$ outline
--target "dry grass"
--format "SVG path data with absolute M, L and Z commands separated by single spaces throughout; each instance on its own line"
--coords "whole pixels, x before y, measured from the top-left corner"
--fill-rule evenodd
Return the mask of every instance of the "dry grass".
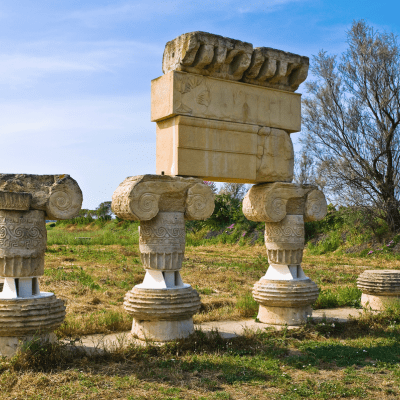
M 130 330 L 131 317 L 124 312 L 122 305 L 125 293 L 143 280 L 144 272 L 140 260 L 137 245 L 128 246 L 116 245 L 103 246 L 99 245 L 65 245 L 51 245 L 46 254 L 46 275 L 41 279 L 42 290 L 51 291 L 67 302 L 67 316 L 65 324 L 57 332 L 63 336 L 79 336 L 85 334 L 103 333 Z M 264 275 L 268 266 L 264 246 L 219 245 L 187 247 L 184 264 L 181 272 L 183 280 L 198 290 L 202 299 L 202 307 L 200 313 L 194 316 L 195 323 L 223 320 L 235 320 L 256 316 L 257 304 L 252 300 L 251 293 L 254 283 Z M 362 259 L 334 254 L 317 256 L 309 255 L 305 252 L 303 268 L 308 276 L 318 284 L 322 291 L 338 291 L 345 287 L 356 288 L 356 279 L 361 272 L 369 268 L 400 268 L 400 260 Z
M 236 339 L 225 340 L 214 334 L 211 338 L 197 332 L 192 338 L 163 346 L 133 347 L 90 356 L 76 349 L 72 352 L 65 346 L 34 348 L 10 361 L 0 361 L 0 399 L 52 400 L 57 399 L 136 399 L 184 400 L 195 399 L 337 399 L 341 398 L 358 399 L 400 399 L 400 325 L 400 312 L 396 311 L 382 316 L 376 316 L 366 313 L 361 320 L 333 326 L 323 323 L 291 331 L 269 331 Z M 130 330 L 131 317 L 124 312 L 122 305 L 125 292 L 144 278 L 144 271 L 140 262 L 137 246 L 110 245 L 70 246 L 51 245 L 46 254 L 46 275 L 41 279 L 42 290 L 52 291 L 67 301 L 67 320 L 59 331 L 59 335 L 76 337 L 87 334 Z M 187 248 L 182 275 L 184 281 L 197 288 L 202 298 L 202 311 L 194 317 L 196 322 L 227 319 L 238 319 L 253 315 L 256 309 L 249 299 L 252 287 L 265 273 L 267 266 L 264 246 L 252 246 L 213 245 Z M 303 266 L 305 272 L 324 290 L 338 290 L 344 286 L 355 287 L 357 276 L 367 268 L 400 268 L 400 261 L 379 259 L 358 259 L 343 255 L 311 256 L 306 251 Z

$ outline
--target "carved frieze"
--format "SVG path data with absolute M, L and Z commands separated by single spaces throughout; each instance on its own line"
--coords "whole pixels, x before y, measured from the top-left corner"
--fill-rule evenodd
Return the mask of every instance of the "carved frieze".
M 269 87 L 283 90 L 296 91 L 301 83 L 307 78 L 309 65 L 309 58 L 307 57 L 267 47 L 259 47 L 254 49 L 250 66 L 245 72 L 242 80 L 247 83 Z
M 265 244 L 267 251 L 268 259 L 270 264 L 282 264 L 286 265 L 299 264 L 301 263 L 305 240 L 304 221 L 302 215 L 287 215 L 282 221 L 276 222 L 265 222 Z
M 162 68 L 164 74 L 172 70 L 185 71 L 203 75 L 209 75 L 223 79 L 236 80 L 240 80 L 245 70 L 249 67 L 253 51 L 252 44 L 204 32 L 190 32 L 182 35 L 171 41 L 166 44 L 163 57 Z
M 32 198 L 32 194 L 28 193 L 21 192 L 17 193 L 4 191 L 0 191 L 0 210 L 29 210 Z
M 0 276 L 5 277 L 15 277 L 38 276 L 43 274 L 44 262 L 44 254 L 46 249 L 47 233 L 45 225 L 45 215 L 43 211 L 34 210 L 28 211 L 10 211 L 0 210 Z
M 165 270 L 181 270 L 185 247 L 185 225 L 183 212 L 159 212 L 157 216 L 150 220 L 141 222 L 139 240 L 139 248 L 143 265 L 145 269 Z
M 164 74 L 174 70 L 209 76 L 227 80 L 242 81 L 255 85 L 265 86 L 288 91 L 295 91 L 302 82 L 306 79 L 309 65 L 309 58 L 303 56 L 267 47 L 260 47 L 253 49 L 252 44 L 204 32 L 190 32 L 182 35 L 167 43 L 164 51 L 162 67 Z

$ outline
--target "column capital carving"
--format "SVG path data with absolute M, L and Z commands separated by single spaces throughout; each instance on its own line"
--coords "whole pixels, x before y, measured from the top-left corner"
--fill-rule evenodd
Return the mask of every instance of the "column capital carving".
M 47 219 L 69 219 L 75 217 L 81 208 L 83 199 L 81 190 L 77 182 L 68 175 L 42 175 L 20 174 L 0 174 L 0 210 L 8 210 L 23 211 L 34 210 L 45 211 Z
M 327 203 L 324 195 L 316 186 L 310 185 L 302 185 L 291 183 L 285 183 L 278 182 L 274 183 L 270 183 L 254 185 L 248 192 L 243 201 L 243 214 L 250 220 L 261 222 L 279 222 L 287 215 L 304 215 L 304 222 L 319 220 L 323 219 L 327 212 Z
M 115 191 L 112 197 L 112 210 L 119 217 L 128 220 L 133 220 L 146 221 L 155 217 L 160 211 L 181 212 L 185 214 L 185 219 L 190 220 L 203 220 L 208 218 L 212 213 L 214 209 L 214 195 L 210 187 L 204 184 L 201 179 L 193 178 L 174 177 L 163 175 L 141 175 L 126 178 Z

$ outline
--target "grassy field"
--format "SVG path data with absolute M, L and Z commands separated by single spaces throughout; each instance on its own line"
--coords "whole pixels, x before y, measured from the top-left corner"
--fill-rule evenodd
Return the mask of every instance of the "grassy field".
M 216 333 L 209 337 L 198 331 L 191 338 L 161 346 L 135 346 L 89 357 L 78 348 L 73 351 L 59 344 L 42 348 L 36 345 L 11 361 L 0 361 L 0 399 L 171 399 L 356 399 L 367 398 L 400 399 L 400 310 L 388 310 L 385 314 L 375 315 L 366 312 L 361 319 L 346 324 L 322 322 L 316 325 L 311 322 L 301 329 L 277 331 L 273 329 L 239 338 L 224 340 Z M 49 227 L 45 274 L 41 281 L 41 290 L 53 292 L 67 303 L 67 318 L 56 334 L 60 337 L 76 339 L 85 334 L 125 331 L 130 329 L 131 317 L 124 312 L 122 305 L 125 293 L 143 280 L 144 274 L 138 251 L 137 225 L 114 224 L 91 226 Z M 250 246 L 240 237 L 236 244 L 204 240 L 196 233 L 188 241 L 182 274 L 183 280 L 197 289 L 202 299 L 202 309 L 194 318 L 195 322 L 218 320 L 237 320 L 256 316 L 258 306 L 251 297 L 252 286 L 265 272 L 268 266 L 265 249 L 260 243 Z M 327 308 L 343 306 L 359 307 L 360 293 L 356 287 L 357 276 L 366 269 L 400 269 L 399 255 L 381 252 L 365 258 L 339 251 L 320 254 L 306 250 L 303 265 L 304 272 L 319 285 L 322 292 L 313 308 Z

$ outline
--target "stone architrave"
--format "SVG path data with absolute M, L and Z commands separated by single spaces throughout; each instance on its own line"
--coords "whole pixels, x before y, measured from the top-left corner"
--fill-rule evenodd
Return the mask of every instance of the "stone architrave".
M 253 290 L 253 297 L 260 305 L 258 319 L 262 322 L 277 325 L 299 325 L 306 322 L 307 318 L 312 312 L 311 304 L 317 299 L 319 291 L 317 285 L 306 276 L 301 267 L 304 244 L 304 222 L 323 219 L 327 212 L 327 206 L 324 194 L 314 186 L 288 183 L 266 183 L 253 186 L 246 195 L 243 201 L 243 211 L 246 218 L 255 221 L 265 221 L 265 243 L 267 251 L 269 266 L 265 276 L 256 283 Z
M 50 175 L 0 174 L 0 278 L 2 282 L 0 294 L 0 356 L 12 357 L 23 343 L 35 338 L 42 340 L 49 340 L 52 336 L 52 331 L 62 324 L 65 316 L 65 303 L 52 293 L 40 291 L 39 278 L 44 272 L 44 256 L 46 248 L 47 234 L 45 223 L 46 219 L 66 219 L 74 217 L 80 210 L 82 202 L 82 194 L 77 182 L 67 175 Z
M 357 286 L 362 292 L 361 303 L 364 308 L 370 308 L 377 311 L 383 311 L 387 308 L 393 306 L 400 306 L 400 270 L 366 270 L 357 278 Z
M 274 181 L 291 182 L 293 176 L 294 158 L 293 146 L 290 137 L 284 130 L 271 128 L 261 128 L 256 125 L 250 125 L 182 116 L 178 116 L 157 123 L 156 173 L 162 174 L 200 177 L 205 180 L 224 181 L 243 183 L 254 183 L 268 181 Z
M 193 32 L 180 36 L 166 44 L 163 59 L 163 69 L 164 75 L 152 81 L 152 100 L 151 119 L 157 123 L 157 140 L 156 173 L 176 176 L 192 176 L 213 181 L 248 183 L 277 182 L 291 182 L 293 178 L 293 148 L 290 133 L 301 131 L 301 95 L 294 93 L 307 76 L 309 63 L 308 58 L 274 49 L 263 47 L 255 49 L 248 43 L 203 32 Z
M 142 262 L 146 273 L 143 283 L 135 286 L 125 297 L 124 307 L 133 317 L 132 334 L 138 338 L 159 341 L 167 341 L 188 336 L 194 329 L 192 316 L 200 309 L 200 296 L 190 285 L 183 283 L 180 275 L 185 247 L 185 220 L 203 220 L 208 218 L 214 210 L 214 196 L 211 189 L 199 179 L 156 175 L 144 175 L 126 178 L 115 191 L 112 198 L 112 210 L 119 218 L 140 221 L 139 238 L 139 248 Z
M 153 80 L 151 84 L 151 121 L 158 122 L 179 115 L 189 116 L 204 119 L 282 129 L 290 133 L 301 131 L 301 95 L 297 93 L 275 90 L 255 85 L 235 82 L 175 71 L 171 71 L 167 74 Z

